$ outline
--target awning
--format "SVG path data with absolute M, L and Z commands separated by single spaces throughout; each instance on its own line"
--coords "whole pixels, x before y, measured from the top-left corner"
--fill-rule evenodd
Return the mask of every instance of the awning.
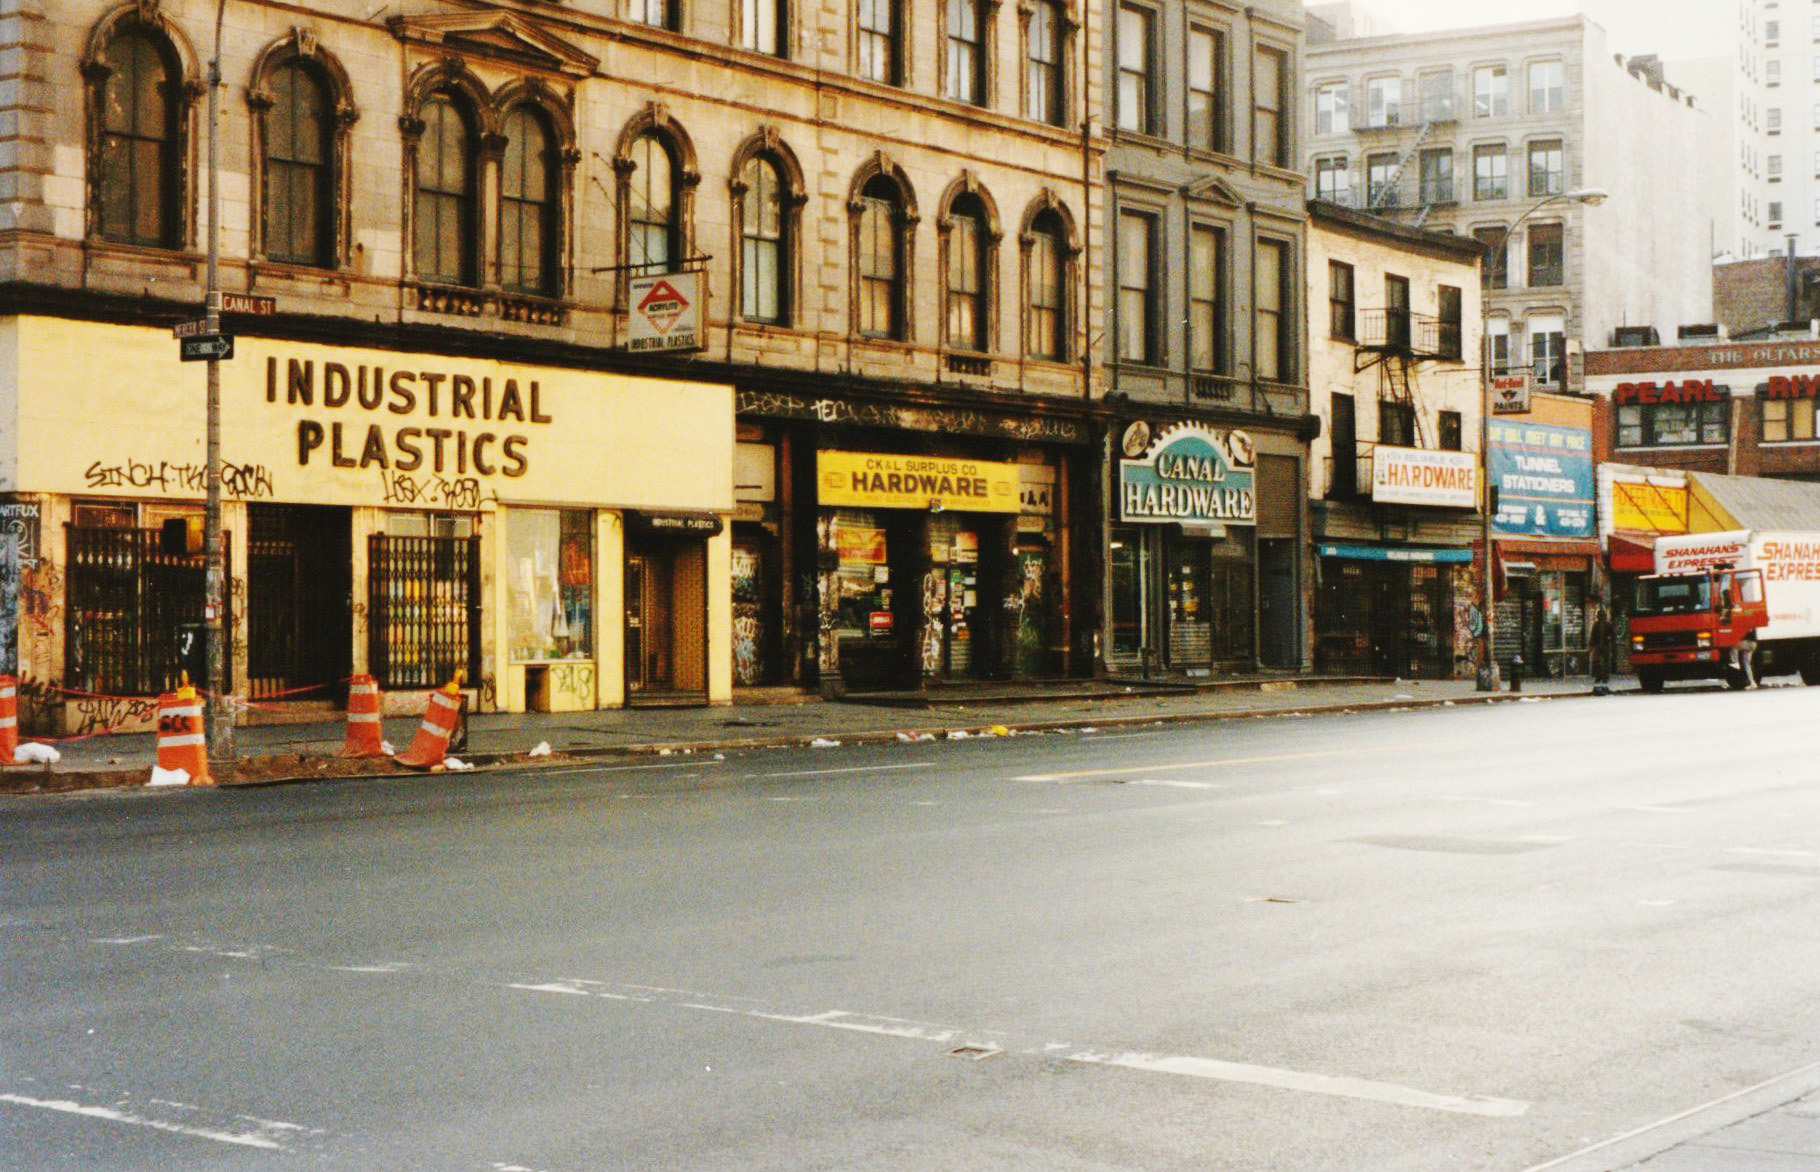
M 1615 573 L 1652 573 L 1654 569 L 1653 547 L 1655 536 L 1648 534 L 1638 534 L 1612 533 L 1609 538 L 1608 545 L 1610 569 Z
M 1318 556 L 1344 559 L 1434 564 L 1447 563 L 1467 564 L 1473 562 L 1473 551 L 1468 549 L 1389 547 L 1337 544 L 1320 544 Z
M 1551 540 L 1529 540 L 1497 538 L 1498 557 L 1508 566 L 1521 562 L 1533 563 L 1539 570 L 1577 572 L 1589 569 L 1589 562 L 1602 560 L 1603 553 L 1597 541 Z

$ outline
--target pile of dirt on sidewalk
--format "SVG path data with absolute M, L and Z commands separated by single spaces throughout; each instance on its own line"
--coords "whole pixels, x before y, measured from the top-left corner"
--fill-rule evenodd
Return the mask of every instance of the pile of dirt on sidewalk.
M 397 764 L 389 757 L 347 758 L 301 754 L 278 754 L 237 759 L 231 775 L 217 778 L 222 785 L 246 785 L 371 776 L 401 776 L 443 771 L 414 770 Z M 40 766 L 0 767 L 0 795 L 49 794 L 98 789 L 127 788 L 147 785 L 150 769 L 50 770 Z M 573 762 L 578 759 L 563 753 L 549 753 L 535 757 L 522 753 L 488 758 L 483 765 L 540 766 Z

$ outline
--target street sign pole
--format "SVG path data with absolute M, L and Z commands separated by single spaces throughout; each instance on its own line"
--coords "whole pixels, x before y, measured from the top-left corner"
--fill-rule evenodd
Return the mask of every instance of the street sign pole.
M 221 511 L 220 402 L 220 353 L 213 350 L 207 361 L 207 400 L 205 542 L 205 620 L 208 691 L 206 739 L 210 770 L 217 778 L 232 779 L 235 758 L 234 717 L 229 705 L 226 686 L 225 621 L 226 590 Z M 221 85 L 220 61 L 225 0 L 218 0 L 214 53 L 208 68 L 208 96 L 207 189 L 209 228 L 206 279 L 206 331 L 212 337 L 220 334 L 221 293 L 219 286 L 220 218 L 219 163 L 219 93 Z

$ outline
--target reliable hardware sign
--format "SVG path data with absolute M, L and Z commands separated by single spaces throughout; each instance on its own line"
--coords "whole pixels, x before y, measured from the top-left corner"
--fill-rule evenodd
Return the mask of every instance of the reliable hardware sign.
M 1119 461 L 1119 512 L 1122 521 L 1145 523 L 1176 523 L 1197 527 L 1215 527 L 1229 524 L 1256 525 L 1254 450 L 1249 436 L 1240 431 L 1216 432 L 1197 425 L 1182 425 L 1161 431 L 1142 459 Z

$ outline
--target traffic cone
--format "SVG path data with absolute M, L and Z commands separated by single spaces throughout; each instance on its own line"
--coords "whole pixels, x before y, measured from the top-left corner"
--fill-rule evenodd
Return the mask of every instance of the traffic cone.
M 182 685 L 177 692 L 160 694 L 157 733 L 157 767 L 164 771 L 182 770 L 189 776 L 188 785 L 193 787 L 214 786 L 216 782 L 209 772 L 206 754 L 206 739 L 203 732 L 203 703 L 185 673 L 182 677 Z
M 449 743 L 459 721 L 461 708 L 460 687 L 463 676 L 459 670 L 448 684 L 431 694 L 425 716 L 410 746 L 394 758 L 398 763 L 414 768 L 429 768 L 441 764 L 449 753 Z
M 0 676 L 0 765 L 9 765 L 15 763 L 18 745 L 17 688 L 16 676 Z
M 348 692 L 346 740 L 338 756 L 345 758 L 359 758 L 383 756 L 379 688 L 374 678 L 366 674 L 356 674 L 351 679 Z

